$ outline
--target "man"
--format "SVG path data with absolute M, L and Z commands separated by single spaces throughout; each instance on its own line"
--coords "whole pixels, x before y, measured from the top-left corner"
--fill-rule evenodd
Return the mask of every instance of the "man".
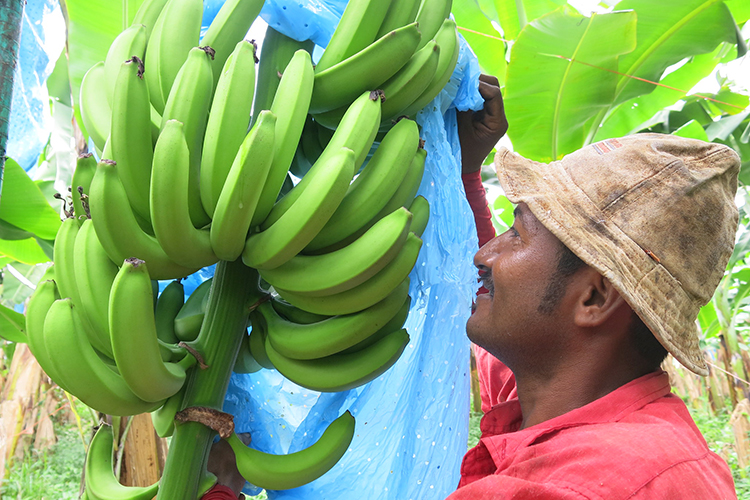
M 483 245 L 473 259 L 488 293 L 479 296 L 466 330 L 470 339 L 489 353 L 478 349 L 486 412 L 479 444 L 464 456 L 459 487 L 448 499 L 736 499 L 729 467 L 709 449 L 682 401 L 670 393 L 668 376 L 658 368 L 668 352 L 690 370 L 705 376 L 707 368 L 698 344 L 695 321 L 699 308 L 711 298 L 732 251 L 738 216 L 734 201 L 740 159 L 725 146 L 658 134 L 638 134 L 589 146 L 548 165 L 530 161 L 503 149 L 494 157 L 499 180 L 508 198 L 517 205 L 513 228 Z M 476 171 L 507 128 L 500 92 L 495 79 L 483 77 L 479 89 L 486 101 L 484 111 L 459 115 L 459 129 L 463 152 L 464 179 L 481 234 L 487 232 L 486 211 L 476 199 Z

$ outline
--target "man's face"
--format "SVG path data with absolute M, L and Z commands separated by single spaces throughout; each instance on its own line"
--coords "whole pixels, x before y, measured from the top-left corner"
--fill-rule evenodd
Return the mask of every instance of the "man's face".
M 517 360 L 530 361 L 547 351 L 557 349 L 556 344 L 562 340 L 554 335 L 562 321 L 561 310 L 565 307 L 564 292 L 560 303 L 550 306 L 549 284 L 555 275 L 562 245 L 558 239 L 538 221 L 525 204 L 521 202 L 514 211 L 515 219 L 512 227 L 483 246 L 474 257 L 480 276 L 489 293 L 477 297 L 475 311 L 467 323 L 467 333 L 470 339 L 513 368 Z

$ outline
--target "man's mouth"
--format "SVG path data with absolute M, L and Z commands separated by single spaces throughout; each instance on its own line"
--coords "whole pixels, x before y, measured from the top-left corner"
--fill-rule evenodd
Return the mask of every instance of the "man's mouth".
M 490 272 L 484 272 L 480 271 L 478 282 L 482 284 L 482 285 L 487 291 L 490 297 L 494 297 L 494 283 Z

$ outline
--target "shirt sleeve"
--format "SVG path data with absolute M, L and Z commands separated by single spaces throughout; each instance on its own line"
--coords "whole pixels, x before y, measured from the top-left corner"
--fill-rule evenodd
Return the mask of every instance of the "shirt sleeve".
M 200 500 L 238 500 L 231 488 L 223 485 L 217 484 L 209 490 Z
M 462 179 L 467 199 L 472 210 L 476 224 L 480 247 L 495 237 L 495 230 L 491 220 L 491 213 L 486 198 L 486 192 L 482 183 L 481 175 L 481 171 L 463 174 Z
M 497 475 L 493 475 L 469 484 L 459 489 L 449 496 L 446 500 L 581 500 L 590 500 L 588 497 L 570 488 L 552 483 L 537 483 L 514 477 Z

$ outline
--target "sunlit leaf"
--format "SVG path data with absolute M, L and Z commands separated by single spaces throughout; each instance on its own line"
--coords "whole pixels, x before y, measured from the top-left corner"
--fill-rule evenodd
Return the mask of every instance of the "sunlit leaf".
M 495 200 L 492 206 L 492 220 L 496 230 L 499 233 L 505 231 L 513 225 L 514 217 L 514 205 L 504 195 L 500 195 Z
M 621 104 L 612 110 L 595 136 L 594 142 L 614 137 L 621 137 L 650 127 L 659 121 L 654 118 L 665 108 L 673 105 L 681 99 L 700 81 L 711 73 L 721 59 L 720 48 L 711 53 L 696 56 L 679 68 L 666 76 L 659 82 L 662 86 L 657 86 L 652 92 L 632 99 Z
M 697 318 L 704 336 L 708 338 L 714 337 L 719 326 L 718 317 L 713 302 L 711 301 L 704 305 L 700 310 Z
M 636 13 L 632 12 L 617 12 L 586 17 L 569 8 L 561 8 L 527 25 L 513 46 L 506 84 L 505 108 L 510 124 L 509 135 L 517 152 L 526 157 L 540 161 L 550 161 L 581 147 L 589 131 L 590 119 L 602 109 L 606 109 L 614 97 L 617 75 L 601 69 L 617 70 L 617 57 L 635 48 Z
M 722 42 L 735 42 L 734 21 L 726 5 L 721 0 L 663 0 L 656 2 L 652 0 L 624 0 L 617 5 L 617 9 L 634 9 L 638 15 L 637 48 L 620 59 L 620 69 L 623 73 L 652 81 L 658 81 L 666 68 L 689 56 L 711 52 Z M 655 88 L 652 84 L 623 76 L 618 81 L 616 93 L 616 104 L 639 95 L 650 92 Z
M 725 4 L 727 5 L 731 12 L 737 24 L 742 24 L 750 19 L 750 3 L 746 0 L 725 0 Z
M 40 246 L 34 237 L 29 239 L 11 241 L 7 240 L 0 240 L 0 257 L 7 257 L 15 261 L 31 265 L 47 262 L 50 260 L 48 256 Z
M 746 111 L 730 116 L 725 117 L 716 122 L 712 123 L 706 130 L 709 140 L 719 139 L 726 140 L 737 128 L 741 126 L 746 117 L 750 116 L 750 109 L 746 110 Z
M 49 266 L 47 265 L 27 265 L 19 262 L 15 262 L 3 268 L 3 282 L 2 299 L 4 304 L 11 307 L 24 303 L 31 295 Z
M 691 120 L 673 132 L 672 135 L 688 138 L 697 139 L 707 141 L 708 139 L 707 135 L 703 127 L 695 120 Z
M 494 0 L 495 8 L 498 17 L 498 21 L 503 30 L 506 39 L 511 40 L 517 38 L 522 28 L 530 22 L 566 4 L 566 0 Z
M 6 340 L 18 343 L 26 343 L 25 328 L 25 317 L 24 315 L 2 305 L 0 305 L 0 337 Z
M 17 162 L 8 158 L 5 165 L 0 207 L 0 218 L 18 228 L 34 234 L 44 239 L 54 239 L 61 222 L 59 215 L 49 204 L 37 186 Z
M 725 88 L 712 97 L 716 100 L 711 102 L 724 112 L 730 115 L 735 115 L 741 113 L 750 106 L 750 97 L 746 95 L 734 92 L 729 89 Z
M 454 0 L 452 10 L 455 19 L 460 33 L 466 40 L 476 55 L 483 72 L 497 77 L 502 87 L 504 83 L 507 63 L 505 57 L 505 43 L 500 39 L 500 34 L 484 14 L 475 0 Z

